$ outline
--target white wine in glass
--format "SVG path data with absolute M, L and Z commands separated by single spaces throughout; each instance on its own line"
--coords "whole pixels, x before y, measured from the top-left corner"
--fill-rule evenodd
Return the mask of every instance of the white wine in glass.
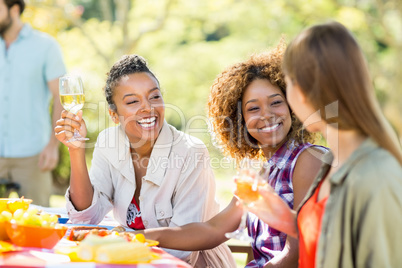
M 64 76 L 59 79 L 59 89 L 60 101 L 64 109 L 75 114 L 84 107 L 85 98 L 82 80 L 80 76 L 75 76 L 67 75 L 69 76 Z M 78 130 L 74 130 L 74 137 L 67 142 L 89 140 L 88 138 L 83 137 L 79 134 Z
M 85 100 L 85 95 L 83 94 L 63 94 L 65 95 L 60 95 L 60 99 L 61 103 L 64 108 L 65 109 L 75 114 L 80 110 L 83 108 Z

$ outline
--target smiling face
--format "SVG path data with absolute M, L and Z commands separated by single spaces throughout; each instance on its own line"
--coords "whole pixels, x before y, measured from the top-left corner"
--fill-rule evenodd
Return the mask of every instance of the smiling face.
M 163 125 L 165 109 L 161 92 L 157 80 L 150 74 L 146 72 L 140 72 L 127 75 L 120 78 L 119 82 L 114 89 L 113 100 L 116 107 L 116 111 L 109 111 L 115 123 L 120 122 L 132 146 L 138 147 L 149 142 L 154 142 L 157 138 Z
M 263 149 L 269 147 L 275 147 L 285 140 L 291 128 L 291 117 L 289 108 L 285 97 L 282 92 L 278 87 L 274 86 L 266 79 L 255 79 L 246 89 L 242 98 L 242 111 L 248 132 L 253 138 L 257 140 L 259 144 Z

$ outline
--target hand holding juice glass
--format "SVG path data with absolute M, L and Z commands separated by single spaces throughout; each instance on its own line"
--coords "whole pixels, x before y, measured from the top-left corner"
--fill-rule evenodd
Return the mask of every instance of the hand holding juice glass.
M 237 230 L 233 232 L 227 233 L 224 235 L 228 238 L 233 238 L 245 241 L 251 242 L 252 240 L 244 230 L 246 226 L 247 212 L 248 214 L 247 207 L 249 206 L 253 206 L 254 202 L 261 198 L 260 194 L 258 192 L 258 187 L 266 185 L 269 171 L 269 166 L 267 163 L 252 159 L 244 159 L 241 163 L 239 174 L 235 178 L 236 187 L 235 194 L 240 200 L 243 204 L 243 213 L 240 224 Z

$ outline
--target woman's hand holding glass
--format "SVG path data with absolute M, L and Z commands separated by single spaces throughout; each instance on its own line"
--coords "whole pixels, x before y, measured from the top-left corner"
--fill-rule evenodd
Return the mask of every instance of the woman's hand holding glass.
M 87 130 L 85 122 L 82 118 L 82 111 L 78 111 L 77 114 L 72 113 L 65 110 L 63 110 L 61 114 L 61 118 L 56 122 L 55 133 L 56 138 L 65 145 L 70 148 L 74 148 L 81 147 L 85 140 L 73 140 L 74 136 L 78 134 L 83 137 L 85 137 L 87 133 Z
M 248 208 L 254 205 L 254 204 L 260 197 L 258 191 L 258 187 L 268 184 L 266 181 L 268 177 L 269 170 L 268 166 L 257 160 L 248 159 L 244 159 L 241 163 L 241 168 L 238 175 L 234 177 L 236 186 L 235 194 L 243 204 L 243 213 L 240 224 L 237 230 L 233 232 L 224 234 L 228 238 L 233 238 L 245 241 L 252 242 L 253 238 L 249 237 L 245 229 L 246 228 L 246 224 Z
M 257 193 L 253 193 L 253 196 L 259 196 L 253 198 L 253 202 L 252 205 L 247 207 L 248 211 L 256 215 L 260 219 L 266 223 L 271 227 L 294 237 L 298 237 L 296 222 L 296 211 L 292 210 L 288 205 L 275 191 L 268 183 L 263 184 L 259 184 L 257 188 Z M 237 196 L 241 199 L 249 199 L 249 195 L 245 196 L 240 194 Z
M 89 140 L 80 134 L 84 130 L 81 130 L 82 113 L 81 109 L 82 109 L 84 105 L 85 99 L 82 80 L 80 76 L 74 76 L 68 75 L 60 78 L 59 81 L 59 89 L 60 101 L 63 107 L 68 111 L 73 114 L 68 117 L 72 120 L 75 119 L 79 124 L 78 128 L 72 124 L 74 132 L 73 133 L 74 135 L 67 140 L 63 142 L 65 144 L 69 142 Z M 78 114 L 79 111 L 81 111 L 79 115 Z M 86 128 L 85 130 L 85 136 L 86 134 Z M 64 117 L 67 118 L 67 115 Z M 63 119 L 63 113 L 62 116 Z

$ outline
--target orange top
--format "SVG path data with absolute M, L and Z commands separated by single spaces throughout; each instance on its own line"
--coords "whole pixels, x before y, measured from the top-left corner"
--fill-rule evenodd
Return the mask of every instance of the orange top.
M 317 202 L 318 193 L 322 183 L 321 181 L 319 185 L 313 195 L 307 201 L 303 206 L 300 211 L 298 215 L 298 221 L 297 221 L 299 233 L 299 268 L 315 268 L 315 259 L 318 240 L 321 232 L 321 227 L 322 217 L 324 213 L 325 209 L 326 202 L 328 197 L 323 198 L 323 199 Z

